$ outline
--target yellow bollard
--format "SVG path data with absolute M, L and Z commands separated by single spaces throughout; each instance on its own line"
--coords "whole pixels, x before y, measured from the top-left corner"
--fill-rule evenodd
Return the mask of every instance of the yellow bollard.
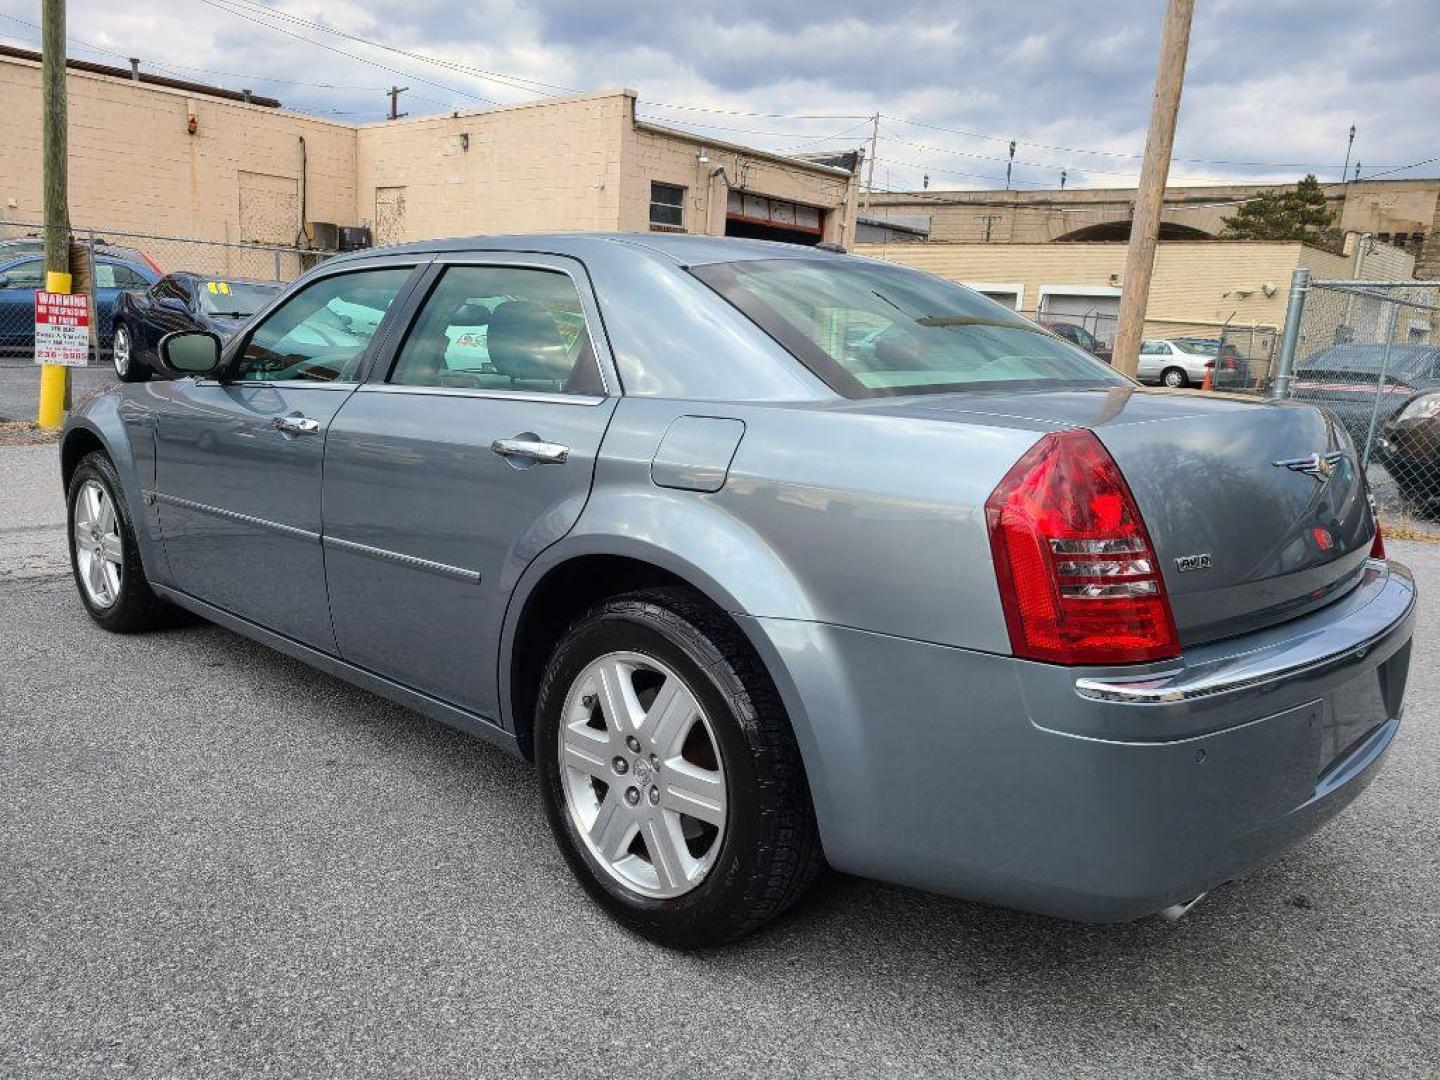
M 37 423 L 43 429 L 58 429 L 64 422 L 66 400 L 68 396 L 69 369 L 62 365 L 45 364 L 41 366 L 40 393 Z M 49 271 L 46 276 L 46 291 L 58 293 L 70 293 L 72 279 L 69 273 Z

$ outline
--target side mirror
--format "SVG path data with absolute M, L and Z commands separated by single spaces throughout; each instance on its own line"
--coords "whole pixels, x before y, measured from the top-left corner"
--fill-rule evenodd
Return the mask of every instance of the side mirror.
M 208 375 L 216 371 L 220 363 L 221 344 L 218 336 L 210 332 L 196 331 L 179 331 L 165 335 L 159 342 L 159 357 L 162 365 L 169 373 L 183 377 Z

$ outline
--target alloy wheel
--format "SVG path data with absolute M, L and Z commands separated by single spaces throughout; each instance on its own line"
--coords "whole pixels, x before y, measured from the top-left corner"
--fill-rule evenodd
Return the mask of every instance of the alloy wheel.
M 76 561 L 80 579 L 89 600 L 96 608 L 105 609 L 114 605 L 119 598 L 123 577 L 123 549 L 117 512 L 111 496 L 101 484 L 93 480 L 86 480 L 77 494 L 74 505 L 73 528 Z
M 128 332 L 123 325 L 115 327 L 112 345 L 112 359 L 117 375 L 123 379 L 128 373 L 131 357 L 131 345 Z
M 716 861 L 724 838 L 727 815 L 727 786 L 717 738 L 696 696 L 675 671 L 655 658 L 632 652 L 613 652 L 598 658 L 585 667 L 569 689 L 562 711 L 558 750 L 564 794 L 572 824 L 588 850 L 612 878 L 645 897 L 663 899 L 678 897 L 699 886 Z

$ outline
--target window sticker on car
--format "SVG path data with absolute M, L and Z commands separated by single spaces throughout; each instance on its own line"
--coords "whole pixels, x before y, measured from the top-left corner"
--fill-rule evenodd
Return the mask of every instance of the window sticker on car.
M 225 282 L 212 281 L 207 283 L 207 290 L 212 294 L 229 295 L 231 290 L 229 284 Z

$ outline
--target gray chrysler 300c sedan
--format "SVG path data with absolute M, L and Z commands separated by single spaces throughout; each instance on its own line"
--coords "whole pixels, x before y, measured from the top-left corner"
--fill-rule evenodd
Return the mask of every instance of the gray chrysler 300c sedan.
M 1074 919 L 1112 921 L 1181 909 L 1204 891 L 1276 856 L 1344 807 L 1374 775 L 1400 723 L 1416 595 L 1410 574 L 1385 558 L 1350 437 L 1313 406 L 1142 388 L 1059 338 L 960 286 L 900 267 L 814 249 L 697 237 L 585 235 L 439 241 L 339 257 L 306 274 L 224 346 L 206 333 L 173 333 L 160 348 L 169 379 L 109 387 L 74 412 L 61 444 L 75 578 L 88 613 L 110 631 L 141 631 L 181 607 L 536 761 L 548 820 L 573 870 L 596 900 L 626 924 L 666 944 L 721 942 L 753 929 L 798 899 L 824 860 L 840 870 Z

